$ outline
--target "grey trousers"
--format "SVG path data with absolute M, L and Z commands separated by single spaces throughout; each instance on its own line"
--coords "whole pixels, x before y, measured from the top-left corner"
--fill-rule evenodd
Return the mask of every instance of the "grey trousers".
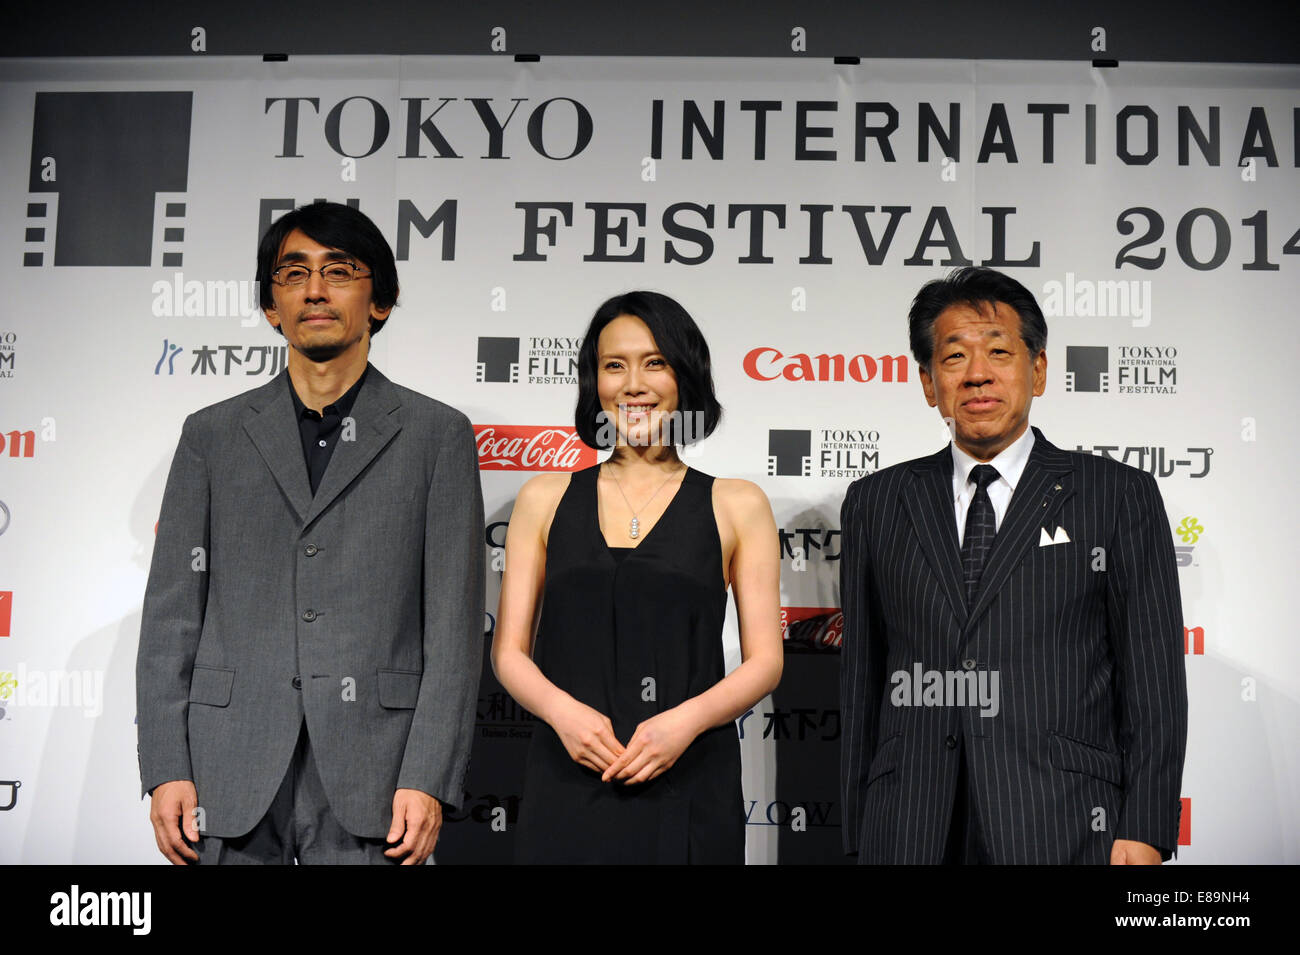
M 201 865 L 278 864 L 399 864 L 402 859 L 391 859 L 383 854 L 388 845 L 381 839 L 368 839 L 355 836 L 343 828 L 331 812 L 315 762 L 304 722 L 286 775 L 265 816 L 249 833 L 236 838 L 202 837 L 195 846 Z

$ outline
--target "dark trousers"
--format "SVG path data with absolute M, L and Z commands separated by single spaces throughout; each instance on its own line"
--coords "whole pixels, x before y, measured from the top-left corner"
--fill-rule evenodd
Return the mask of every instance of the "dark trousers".
M 942 864 L 957 865 L 991 864 L 982 841 L 976 804 L 972 797 L 964 743 L 959 756 L 959 771 L 946 844 Z
M 331 812 L 315 762 L 304 722 L 286 775 L 265 816 L 249 833 L 236 838 L 202 837 L 195 847 L 202 865 L 273 864 L 395 864 L 401 861 L 388 858 L 383 853 L 388 846 L 382 839 L 359 838 L 344 829 Z

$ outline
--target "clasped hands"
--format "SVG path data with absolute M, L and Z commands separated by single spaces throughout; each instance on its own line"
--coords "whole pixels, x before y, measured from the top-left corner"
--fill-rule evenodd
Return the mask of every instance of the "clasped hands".
M 640 723 L 625 747 L 615 736 L 611 721 L 602 713 L 575 700 L 567 701 L 555 718 L 553 726 L 571 758 L 580 764 L 601 773 L 603 782 L 617 780 L 626 784 L 646 783 L 671 768 L 700 731 L 688 713 L 678 706 L 658 714 Z

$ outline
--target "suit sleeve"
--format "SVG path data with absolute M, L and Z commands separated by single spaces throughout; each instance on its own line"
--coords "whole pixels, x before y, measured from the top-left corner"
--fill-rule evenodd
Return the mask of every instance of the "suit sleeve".
M 865 477 L 850 486 L 841 510 L 840 592 L 844 623 L 840 671 L 842 832 L 845 853 L 855 856 L 859 850 L 868 774 L 875 749 L 884 684 L 886 653 L 886 634 L 872 596 L 873 589 L 865 509 L 862 505 Z
M 1166 860 L 1175 851 L 1178 841 L 1181 781 L 1187 736 L 1187 697 L 1180 593 L 1170 527 L 1155 480 L 1149 473 L 1133 470 L 1122 502 L 1108 576 L 1108 624 L 1119 677 L 1119 743 L 1124 756 L 1124 801 L 1114 838 L 1140 841 L 1158 848 Z
M 167 781 L 192 779 L 188 733 L 188 703 L 191 674 L 205 618 L 208 590 L 210 489 L 207 465 L 202 455 L 194 415 L 187 418 L 167 477 L 143 607 L 136 666 L 138 754 L 143 794 Z
M 484 515 L 476 446 L 471 424 L 464 415 L 457 415 L 442 438 L 428 495 L 423 562 L 423 675 L 396 787 L 418 789 L 438 798 L 446 806 L 460 806 L 473 735 L 484 637 Z

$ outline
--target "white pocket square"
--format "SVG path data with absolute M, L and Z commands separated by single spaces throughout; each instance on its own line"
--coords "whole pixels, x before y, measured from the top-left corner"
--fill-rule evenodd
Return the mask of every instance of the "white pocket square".
M 1046 528 L 1040 528 L 1040 536 L 1039 545 L 1040 547 L 1056 545 L 1070 542 L 1070 538 L 1063 527 L 1058 526 L 1054 535 L 1049 536 Z

